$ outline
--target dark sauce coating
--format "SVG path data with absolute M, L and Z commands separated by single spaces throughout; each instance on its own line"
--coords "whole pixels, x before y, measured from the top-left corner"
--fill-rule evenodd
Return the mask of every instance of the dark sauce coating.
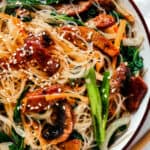
M 42 130 L 42 137 L 47 140 L 52 140 L 59 137 L 62 133 L 63 135 L 63 128 L 60 126 L 56 125 L 52 125 L 47 123 L 48 124 L 45 124 Z
M 44 34 L 40 36 L 34 36 L 32 35 L 28 37 L 25 41 L 25 45 L 23 49 L 16 52 L 16 54 L 15 58 L 17 62 L 17 66 L 18 64 L 21 65 L 25 64 L 29 61 L 31 61 L 37 63 L 43 71 L 47 73 L 50 77 L 51 76 L 55 73 L 56 73 L 59 68 L 59 60 L 53 57 L 48 48 L 50 45 L 52 41 L 51 40 L 46 34 Z
M 128 87 L 127 92 L 127 101 L 126 99 L 125 104 L 127 108 L 130 112 L 132 112 L 136 111 L 139 107 L 142 101 L 142 100 L 146 94 L 148 89 L 147 85 L 146 84 L 143 79 L 139 76 L 137 77 L 131 77 Z
M 53 42 L 48 35 L 44 32 L 40 34 L 35 36 L 36 35 L 29 35 L 25 41 L 24 46 L 16 51 L 10 59 L 4 59 L 4 58 L 0 60 L 0 64 L 1 68 L 8 69 L 7 65 L 8 63 L 11 68 L 19 69 L 22 68 L 26 69 L 28 66 L 29 65 L 38 65 L 42 71 L 48 74 L 48 76 L 51 76 L 57 72 L 60 66 L 59 61 L 59 59 L 55 57 L 51 54 L 51 50 L 53 50 L 53 47 L 50 46 L 55 43 L 53 43 Z
M 54 86 L 47 87 L 43 89 L 41 88 L 27 94 L 25 99 L 23 100 L 22 107 L 22 114 L 27 115 L 25 114 L 39 113 L 37 114 L 45 113 L 47 110 L 52 109 L 52 114 L 49 116 L 52 123 L 46 122 L 44 120 L 44 123 L 42 127 L 41 136 L 44 140 L 53 144 L 55 144 L 63 142 L 67 139 L 68 139 L 73 129 L 73 122 L 72 109 L 70 105 L 67 101 L 66 99 L 62 98 L 50 100 L 46 99 L 46 95 L 49 94 L 56 94 L 60 92 L 62 90 L 60 85 L 52 85 Z

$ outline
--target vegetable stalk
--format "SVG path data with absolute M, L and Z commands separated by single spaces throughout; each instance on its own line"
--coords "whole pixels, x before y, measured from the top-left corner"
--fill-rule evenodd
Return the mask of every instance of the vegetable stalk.
M 13 118 L 16 123 L 22 122 L 21 121 L 20 108 L 21 102 L 25 95 L 28 91 L 30 87 L 28 86 L 25 87 L 25 88 L 18 99 L 17 98 L 17 103 L 14 110 L 14 114 Z
M 102 103 L 102 116 L 103 120 L 102 125 L 103 123 L 102 127 L 103 127 L 104 134 L 105 136 L 105 131 L 108 117 L 109 103 L 109 98 L 110 84 L 109 85 L 110 78 L 110 74 L 109 72 L 105 72 L 103 78 L 102 84 L 100 90 L 101 97 Z
M 88 94 L 90 101 L 91 110 L 93 122 L 94 128 L 94 132 L 96 141 L 98 145 L 100 145 L 104 142 L 105 138 L 105 132 L 108 115 L 108 106 L 109 88 L 110 90 L 109 81 L 109 72 L 105 72 L 101 88 L 100 87 L 100 92 L 99 89 L 96 83 L 96 77 L 94 68 L 91 68 L 89 71 L 88 75 L 86 77 L 86 85 Z

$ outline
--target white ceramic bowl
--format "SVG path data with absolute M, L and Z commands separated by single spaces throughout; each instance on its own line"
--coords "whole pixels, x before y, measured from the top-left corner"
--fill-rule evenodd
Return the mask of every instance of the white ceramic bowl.
M 132 0 L 120 0 L 123 4 L 125 8 L 126 8 L 135 16 L 137 23 L 138 28 L 139 28 L 138 32 L 141 32 L 144 37 L 144 41 L 141 49 L 141 53 L 140 53 L 144 59 L 144 67 L 147 72 L 146 73 L 144 77 L 145 82 L 147 83 L 148 87 L 150 90 L 150 37 L 148 29 L 144 20 L 139 10 L 135 4 Z M 128 131 L 119 139 L 118 139 L 110 149 L 111 150 L 123 150 L 121 149 L 127 150 L 132 141 L 136 135 L 145 119 L 145 117 L 147 113 L 149 108 L 148 109 L 150 95 L 150 91 L 149 89 L 148 91 L 137 112 L 135 112 L 132 116 L 130 125 Z M 144 1 L 143 2 L 144 4 Z

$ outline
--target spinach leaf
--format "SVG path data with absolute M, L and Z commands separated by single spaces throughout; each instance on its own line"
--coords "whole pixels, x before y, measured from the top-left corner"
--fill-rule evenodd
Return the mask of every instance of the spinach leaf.
M 14 114 L 13 118 L 16 123 L 22 122 L 21 121 L 21 117 L 20 113 L 21 101 L 24 97 L 27 92 L 28 92 L 29 88 L 29 86 L 27 85 L 22 93 L 19 98 L 18 97 L 17 103 L 14 110 Z
M 3 132 L 0 132 L 0 143 L 5 142 L 10 142 L 11 140 L 11 139 L 8 135 Z
M 139 49 L 135 47 L 127 46 L 129 47 L 121 46 L 121 54 L 123 58 L 124 63 L 125 62 L 128 62 L 128 66 L 130 69 L 132 74 L 134 75 L 143 68 L 144 64 L 143 66 L 143 59 L 140 55 L 139 53 Z
M 66 1 L 64 0 L 18 0 L 20 1 L 16 0 L 7 0 L 7 3 L 12 4 L 12 3 L 17 4 L 21 3 L 20 4 L 34 5 L 43 5 L 56 4 L 61 3 Z
M 5 142 L 10 142 L 13 144 L 9 145 L 9 150 L 24 150 L 24 138 L 23 138 L 17 134 L 15 130 L 13 128 L 11 131 L 11 136 L 10 136 L 3 132 L 0 132 L 0 143 Z M 29 150 L 30 148 L 31 147 L 27 146 L 26 145 L 25 150 Z
M 118 138 L 117 133 L 120 133 L 120 136 L 122 132 L 123 134 L 127 128 L 127 125 L 122 125 L 124 126 L 119 127 L 114 133 L 110 139 L 109 143 L 107 144 L 110 146 L 115 142 L 117 138 Z
M 114 10 L 112 10 L 111 12 L 110 10 L 110 15 L 112 15 L 116 20 L 117 21 L 119 19 L 124 19 L 124 17 L 119 13 Z
M 79 140 L 83 141 L 83 139 L 82 135 L 75 130 L 73 130 L 73 131 L 69 137 L 70 140 L 75 139 L 79 139 Z
M 13 143 L 9 146 L 9 150 L 24 150 L 24 139 L 16 133 L 14 129 L 12 129 L 12 137 Z
M 90 19 L 95 17 L 99 14 L 99 10 L 94 6 L 91 6 L 88 10 L 80 14 L 80 16 L 84 22 Z

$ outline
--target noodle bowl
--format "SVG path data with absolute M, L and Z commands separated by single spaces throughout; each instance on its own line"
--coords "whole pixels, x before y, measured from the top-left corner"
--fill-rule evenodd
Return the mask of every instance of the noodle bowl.
M 9 8 L 11 2 L 7 1 L 0 2 L 3 8 L 0 14 L 0 103 L 2 106 L 2 111 L 0 111 L 0 133 L 8 138 L 3 140 L 0 145 L 0 149 L 6 148 L 17 147 L 21 150 L 29 148 L 32 150 L 69 150 L 73 146 L 75 150 L 91 150 L 95 148 L 105 150 L 112 144 L 110 138 L 113 136 L 109 134 L 105 135 L 105 132 L 108 133 L 107 129 L 111 130 L 111 134 L 115 135 L 115 140 L 122 136 L 122 131 L 118 128 L 125 124 L 128 129 L 131 113 L 137 110 L 147 91 L 147 87 L 142 78 L 141 74 L 143 67 L 143 60 L 139 54 L 138 49 L 142 42 L 138 43 L 129 42 L 131 38 L 134 42 L 136 38 L 132 36 L 132 31 L 136 23 L 132 14 L 120 6 L 120 3 L 114 0 L 106 2 L 99 0 L 91 1 L 80 1 L 76 2 L 72 1 L 63 3 L 58 1 L 58 3 L 44 5 L 40 2 L 36 4 L 20 2 L 20 3 L 15 2 L 13 8 Z M 94 130 L 100 127 L 94 121 L 92 102 L 95 98 L 91 99 L 88 84 L 92 84 L 92 82 L 96 84 L 94 91 L 98 90 L 101 96 L 99 109 L 102 109 L 99 115 L 98 119 L 106 117 L 106 122 L 102 122 L 104 131 L 104 140 L 99 144 Z M 88 78 L 86 78 L 92 67 L 94 70 L 95 82 Z M 122 48 L 131 49 L 133 54 L 127 56 L 122 52 Z M 129 86 L 139 89 L 142 87 L 141 92 L 128 89 Z M 117 121 L 117 130 L 109 128 Z M 105 72 L 109 72 L 109 77 L 105 79 Z M 135 97 L 140 97 L 137 103 L 135 101 Z M 15 136 L 21 140 L 16 142 Z M 108 83 L 107 88 L 102 86 Z M 108 101 L 103 103 L 103 99 Z M 60 11 L 64 10 L 65 14 Z M 138 63 L 137 67 L 135 63 Z M 122 119 L 122 125 L 120 119 Z

